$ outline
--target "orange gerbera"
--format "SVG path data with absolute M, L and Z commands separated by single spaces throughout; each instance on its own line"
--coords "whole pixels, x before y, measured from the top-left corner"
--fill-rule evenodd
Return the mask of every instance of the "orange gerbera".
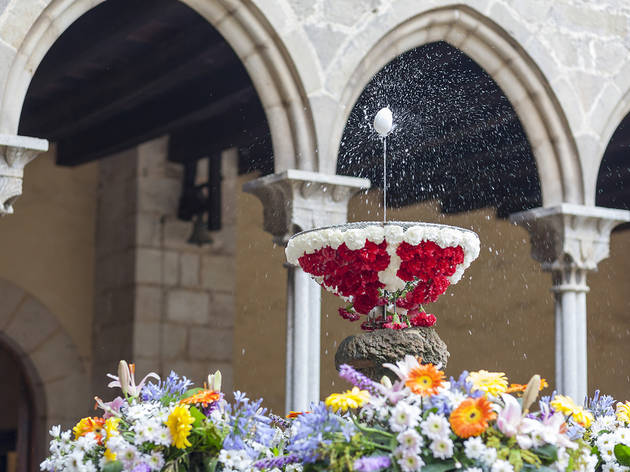
M 424 396 L 428 396 L 436 394 L 438 390 L 437 390 L 442 384 L 445 377 L 444 372 L 440 371 L 432 364 L 420 364 L 416 367 L 410 369 L 405 384 L 412 392 Z
M 462 438 L 468 438 L 472 436 L 478 436 L 484 432 L 488 427 L 488 422 L 497 416 L 492 409 L 491 403 L 484 397 L 474 398 L 468 398 L 461 403 L 450 415 L 450 423 L 452 428 L 456 435 Z
M 505 393 L 520 393 L 524 392 L 527 387 L 527 384 L 511 384 L 508 388 Z M 541 379 L 540 386 L 539 390 L 543 390 L 544 388 L 548 387 L 548 383 L 545 379 Z
M 105 419 L 100 417 L 85 417 L 78 422 L 73 429 L 75 440 L 91 432 L 94 433 L 97 440 L 100 445 L 102 442 L 105 423 Z
M 220 393 L 213 390 L 209 390 L 205 389 L 198 392 L 189 397 L 180 400 L 180 404 L 197 405 L 202 405 L 205 409 L 209 405 L 219 400 L 220 398 Z

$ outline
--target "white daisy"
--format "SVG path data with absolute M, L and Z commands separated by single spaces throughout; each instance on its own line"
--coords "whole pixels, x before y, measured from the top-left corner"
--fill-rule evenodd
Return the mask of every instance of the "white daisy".
M 491 472 L 514 472 L 513 466 L 507 461 L 503 460 L 496 460 L 492 466 L 491 467 Z
M 409 429 L 398 434 L 397 439 L 401 447 L 405 449 L 414 453 L 418 453 L 420 449 L 423 445 L 424 441 L 421 435 L 414 429 Z
M 430 413 L 426 419 L 421 425 L 422 433 L 429 438 L 433 440 L 448 438 L 450 431 L 450 426 L 447 419 L 443 416 L 434 413 Z
M 434 440 L 430 445 L 430 448 L 432 452 L 434 457 L 442 459 L 446 459 L 452 457 L 453 453 L 453 442 L 447 437 Z

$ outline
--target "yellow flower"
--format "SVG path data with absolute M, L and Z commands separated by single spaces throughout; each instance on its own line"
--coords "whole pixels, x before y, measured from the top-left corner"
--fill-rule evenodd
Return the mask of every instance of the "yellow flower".
M 120 419 L 116 417 L 109 417 L 105 422 L 104 429 L 106 434 L 105 437 L 105 443 L 111 438 L 119 435 L 118 427 Z
M 622 422 L 626 424 L 630 424 L 630 401 L 626 401 L 625 403 L 619 402 L 616 407 L 616 416 L 618 421 Z
M 576 404 L 573 399 L 567 396 L 560 395 L 556 395 L 550 403 L 550 405 L 554 410 L 559 411 L 567 416 L 571 415 L 574 421 L 586 428 L 590 426 L 594 419 L 592 414 Z
M 110 417 L 105 421 L 104 428 L 105 434 L 104 441 L 104 445 L 107 446 L 108 441 L 113 437 L 119 435 L 118 426 L 121 419 L 114 417 Z M 110 462 L 116 460 L 116 454 L 114 453 L 107 447 L 104 453 L 105 459 Z
M 95 437 L 100 445 L 102 442 L 102 438 L 103 428 L 105 421 L 103 418 L 97 417 L 85 417 L 78 422 L 73 429 L 75 440 L 89 433 L 94 433 Z
M 181 449 L 191 446 L 191 444 L 188 439 L 194 420 L 190 413 L 188 405 L 177 405 L 170 414 L 165 424 L 167 425 L 172 437 L 172 443 L 176 448 Z
M 365 390 L 360 390 L 358 387 L 354 387 L 351 391 L 349 390 L 343 393 L 336 393 L 328 396 L 325 401 L 326 406 L 331 407 L 336 412 L 340 410 L 344 412 L 350 409 L 358 408 L 364 405 L 369 400 L 370 396 L 369 392 Z
M 112 462 L 116 460 L 116 454 L 112 452 L 109 448 L 106 448 L 103 455 L 107 462 Z
M 500 372 L 490 372 L 483 370 L 470 373 L 467 380 L 473 384 L 472 391 L 483 391 L 486 395 L 491 395 L 497 397 L 502 393 L 505 393 L 508 388 L 508 382 L 504 373 Z

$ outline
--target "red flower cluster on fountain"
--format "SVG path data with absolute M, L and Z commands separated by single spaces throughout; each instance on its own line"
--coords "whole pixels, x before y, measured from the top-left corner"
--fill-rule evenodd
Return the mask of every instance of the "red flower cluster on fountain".
M 449 277 L 455 273 L 457 265 L 462 263 L 464 259 L 464 251 L 460 246 L 443 248 L 431 241 L 424 241 L 417 245 L 412 245 L 402 241 L 396 252 L 401 259 L 401 263 L 396 275 L 401 279 L 407 282 L 417 281 L 415 287 L 404 296 L 396 301 L 397 306 L 410 310 L 414 310 L 424 303 L 435 302 L 440 295 L 444 293 L 450 284 Z
M 322 278 L 321 283 L 344 297 L 352 297 L 352 305 L 339 309 L 340 317 L 350 321 L 358 321 L 361 314 L 366 315 L 375 307 L 393 304 L 407 311 L 402 313 L 370 318 L 361 324 L 362 330 L 387 329 L 403 329 L 409 327 L 432 326 L 436 321 L 435 316 L 420 310 L 422 304 L 435 301 L 450 285 L 449 277 L 455 273 L 458 264 L 464 261 L 464 252 L 461 246 L 442 248 L 429 240 L 414 246 L 403 241 L 396 249 L 396 253 L 402 261 L 396 275 L 408 284 L 404 289 L 394 293 L 382 289 L 386 286 L 379 279 L 378 273 L 388 268 L 390 261 L 386 240 L 379 244 L 366 240 L 364 247 L 357 250 L 350 250 L 344 242 L 337 249 L 327 246 L 310 254 L 305 254 L 297 260 L 304 271 L 314 276 Z
M 327 246 L 311 254 L 306 254 L 299 258 L 298 262 L 304 271 L 315 276 L 323 277 L 323 284 L 334 289 L 341 295 L 345 297 L 353 297 L 354 310 L 359 313 L 366 314 L 379 303 L 379 289 L 385 286 L 378 278 L 378 272 L 386 269 L 390 261 L 390 257 L 386 250 L 387 246 L 386 240 L 379 244 L 366 240 L 364 247 L 357 250 L 350 250 L 344 242 L 336 250 Z

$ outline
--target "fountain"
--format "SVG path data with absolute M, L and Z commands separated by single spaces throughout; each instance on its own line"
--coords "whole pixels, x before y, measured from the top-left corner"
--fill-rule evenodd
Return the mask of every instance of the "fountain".
M 388 221 L 386 209 L 387 187 L 387 139 L 394 127 L 392 111 L 386 106 L 375 115 L 373 127 L 383 143 L 383 222 L 361 222 L 315 229 L 296 234 L 287 242 L 286 255 L 289 263 L 300 267 L 326 289 L 342 298 L 348 305 L 339 309 L 340 316 L 351 321 L 363 320 L 361 327 L 366 333 L 350 336 L 341 342 L 335 357 L 336 366 L 348 364 L 375 380 L 391 373 L 382 364 L 395 362 L 408 354 L 422 358 L 424 362 L 445 366 L 449 355 L 446 346 L 433 327 L 436 318 L 424 310 L 423 304 L 434 302 L 450 285 L 458 282 L 465 270 L 479 254 L 479 239 L 474 232 L 460 228 L 430 223 Z

